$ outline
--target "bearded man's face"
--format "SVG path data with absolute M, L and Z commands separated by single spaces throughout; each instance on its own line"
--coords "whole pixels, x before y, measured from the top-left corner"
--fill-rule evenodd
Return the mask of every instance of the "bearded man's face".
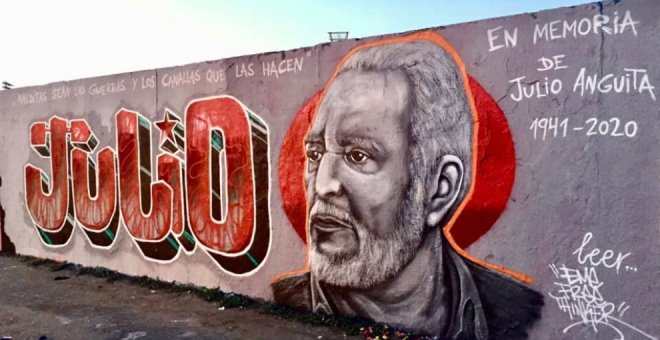
M 392 277 L 411 259 L 420 243 L 424 223 L 411 223 L 411 216 L 422 216 L 423 208 L 418 199 L 423 188 L 409 188 L 409 145 L 410 127 L 409 114 L 411 87 L 403 71 L 347 71 L 336 78 L 326 92 L 305 142 L 307 161 L 306 178 L 311 248 L 310 269 L 316 278 L 327 283 L 343 287 L 366 288 Z

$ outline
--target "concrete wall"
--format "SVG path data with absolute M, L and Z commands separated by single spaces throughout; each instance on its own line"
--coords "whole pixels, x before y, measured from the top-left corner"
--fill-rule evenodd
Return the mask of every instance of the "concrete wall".
M 419 33 L 346 40 L 307 48 L 0 91 L 0 203 L 5 213 L 2 248 L 14 245 L 17 253 L 114 269 L 124 273 L 208 286 L 323 312 L 360 315 L 449 336 L 460 334 L 509 338 L 527 333 L 531 339 L 647 339 L 660 336 L 657 319 L 660 228 L 659 65 L 660 2 L 652 0 L 628 0 L 586 5 L 430 29 Z M 376 64 L 403 58 L 421 41 L 444 68 L 430 88 L 449 100 L 429 119 L 437 124 L 422 136 L 410 133 L 416 103 L 424 101 L 437 111 L 434 95 L 411 100 L 425 78 L 410 78 L 414 64 L 346 71 L 337 77 L 334 69 L 359 57 Z M 381 144 L 396 143 L 388 156 L 340 140 L 342 131 L 354 128 L 362 134 L 380 134 Z M 324 214 L 308 210 L 320 199 L 348 213 L 327 210 Z M 472 301 L 473 316 L 467 325 L 456 302 Z M 423 138 L 440 143 L 440 151 L 429 149 L 415 149 Z M 305 136 L 319 137 L 323 150 L 304 144 Z M 416 217 L 405 213 L 403 201 L 418 208 Z M 466 153 L 446 151 L 454 144 L 467 145 Z M 369 268 L 377 260 L 385 267 L 382 274 Z M 395 238 L 394 231 L 419 236 Z M 393 306 L 389 298 L 410 302 Z M 424 165 L 418 174 L 411 163 Z M 419 182 L 416 194 L 406 195 Z M 396 292 L 412 292 L 398 299 Z M 426 309 L 413 311 L 421 302 Z

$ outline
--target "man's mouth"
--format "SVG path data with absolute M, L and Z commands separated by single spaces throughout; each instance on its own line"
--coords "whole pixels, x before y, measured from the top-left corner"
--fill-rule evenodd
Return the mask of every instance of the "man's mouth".
M 322 232 L 326 233 L 330 233 L 344 230 L 344 231 L 353 229 L 353 226 L 348 222 L 329 215 L 318 215 L 311 218 L 312 227 Z
M 311 235 L 312 241 L 318 251 L 326 255 L 346 257 L 356 252 L 359 247 L 358 242 L 357 232 L 354 225 L 348 221 L 339 218 L 332 215 L 322 214 L 315 214 L 311 219 Z

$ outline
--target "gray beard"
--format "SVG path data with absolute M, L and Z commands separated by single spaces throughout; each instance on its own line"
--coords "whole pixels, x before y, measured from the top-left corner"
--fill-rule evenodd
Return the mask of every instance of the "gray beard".
M 381 236 L 373 233 L 353 218 L 351 213 L 319 200 L 315 201 L 310 212 L 310 217 L 316 213 L 324 213 L 336 216 L 351 223 L 355 228 L 358 236 L 359 250 L 358 254 L 331 256 L 319 251 L 315 242 L 311 239 L 310 256 L 310 271 L 315 279 L 339 287 L 363 289 L 369 288 L 384 282 L 398 274 L 404 266 L 411 261 L 421 243 L 424 226 L 423 185 L 417 181 L 413 181 L 406 191 L 406 195 L 397 215 L 394 228 L 387 235 Z

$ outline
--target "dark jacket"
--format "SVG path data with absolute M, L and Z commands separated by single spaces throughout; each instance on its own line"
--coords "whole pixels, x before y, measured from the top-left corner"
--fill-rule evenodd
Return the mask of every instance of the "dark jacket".
M 526 339 L 528 330 L 539 317 L 543 302 L 543 295 L 520 282 L 503 274 L 481 266 L 462 257 L 451 248 L 447 242 L 443 242 L 444 270 L 446 274 L 444 284 L 448 285 L 451 305 L 449 325 L 444 334 L 437 335 L 453 339 Z M 275 301 L 300 310 L 313 311 L 311 290 L 313 286 L 310 277 L 310 272 L 281 279 L 272 285 Z M 323 282 L 316 285 L 323 295 Z M 333 312 L 329 306 L 325 310 Z

